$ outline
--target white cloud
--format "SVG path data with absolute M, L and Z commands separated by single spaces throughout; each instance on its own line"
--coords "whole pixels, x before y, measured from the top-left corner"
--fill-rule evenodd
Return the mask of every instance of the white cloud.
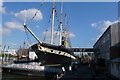
M 92 23 L 91 25 L 92 27 L 97 29 L 101 32 L 104 32 L 109 26 L 110 25 L 114 22 L 108 21 L 103 20 L 105 21 L 100 21 L 96 23 Z
M 114 22 L 110 21 L 106 20 L 108 21 L 102 20 L 104 21 L 101 21 L 94 23 L 91 24 L 92 28 L 93 28 L 97 29 L 100 33 L 96 38 L 97 41 L 103 33 L 110 25 L 115 23 L 119 21 L 118 20 L 116 21 L 112 21 Z
M 24 29 L 23 25 L 18 22 L 7 22 L 4 24 L 6 28 L 13 30 L 13 29 L 17 29 L 23 31 L 24 31 Z
M 70 34 L 69 32 L 70 37 L 75 37 L 75 34 L 71 32 Z
M 96 27 L 96 23 L 92 23 L 91 25 L 93 28 Z
M 99 34 L 96 38 L 95 40 L 97 41 L 102 35 L 103 34 Z
M 1 36 L 4 35 L 10 34 L 11 32 L 8 28 L 4 28 L 0 27 L 0 34 Z
M 19 12 L 14 14 L 18 18 L 23 20 L 31 20 L 34 17 L 34 20 L 38 21 L 37 20 L 42 20 L 43 17 L 41 11 L 37 9 L 34 8 L 34 9 L 23 10 Z M 36 16 L 35 15 L 36 14 Z M 35 16 L 35 17 L 34 16 Z
M 1 13 L 6 13 L 5 7 L 3 7 L 3 3 L 1 1 L 0 4 L 0 13 L 3 14 Z
M 15 46 L 18 44 L 12 42 L 8 44 Z
M 36 28 L 39 28 L 41 26 L 37 25 Z
M 12 30 L 16 29 L 22 31 L 24 31 L 24 29 L 23 25 L 19 24 L 21 23 L 15 22 L 5 22 L 3 26 L 5 27 L 0 26 L 0 35 L 9 35 L 12 31 Z
M 9 13 L 12 15 L 14 15 L 14 12 L 12 11 Z
M 43 32 L 43 34 L 45 38 L 45 42 L 48 43 L 50 42 L 51 31 L 46 31 L 48 32 Z M 58 31 L 54 31 L 54 39 L 53 44 L 59 44 L 59 32 Z M 76 36 L 72 33 L 67 33 L 70 34 L 66 36 L 67 38 L 70 37 L 74 37 Z M 64 36 L 66 34 L 61 34 Z
M 48 32 L 43 32 L 43 36 L 44 35 L 50 36 L 51 35 L 51 31 L 46 31 Z M 72 32 L 68 32 L 70 33 L 66 33 L 70 35 L 67 36 L 71 37 L 75 37 L 75 33 L 74 35 Z M 57 36 L 59 36 L 59 31 L 54 31 L 54 35 Z M 62 35 L 64 36 L 65 34 L 63 33 Z

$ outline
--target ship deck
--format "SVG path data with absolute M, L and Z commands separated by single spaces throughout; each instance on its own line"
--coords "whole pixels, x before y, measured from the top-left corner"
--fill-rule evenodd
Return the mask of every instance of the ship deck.
M 5 73 L 15 74 L 29 76 L 43 76 L 52 77 L 62 71 L 62 69 L 58 67 L 48 66 L 40 66 L 39 63 L 33 62 L 32 63 L 28 63 L 24 64 L 26 63 L 22 64 L 21 63 L 19 64 L 15 64 L 3 65 L 2 68 L 2 72 Z

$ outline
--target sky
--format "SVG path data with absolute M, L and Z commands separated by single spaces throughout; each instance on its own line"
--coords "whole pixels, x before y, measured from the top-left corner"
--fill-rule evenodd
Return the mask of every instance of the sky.
M 106 29 L 109 25 L 115 23 L 118 19 L 118 2 L 64 2 L 63 5 L 63 26 L 65 23 L 65 14 L 67 14 L 67 19 L 68 23 L 67 26 L 70 32 L 71 36 L 71 39 L 70 37 L 72 47 L 82 47 L 80 48 L 89 47 L 93 47 L 93 46 L 96 41 Z M 27 32 L 28 37 L 27 37 L 23 27 L 23 24 L 25 20 L 27 25 L 37 36 L 42 42 L 44 34 L 43 36 L 43 34 L 47 28 L 50 28 L 51 24 L 51 17 L 50 19 L 52 9 L 52 3 L 50 2 L 5 2 L 2 4 L 0 4 L 0 14 L 2 14 L 2 19 L 0 22 L 2 22 L 0 28 L 0 33 L 2 36 L 2 45 L 8 45 L 12 48 L 19 48 L 20 44 L 22 47 L 24 41 L 33 43 L 34 45 L 37 41 L 28 33 Z M 58 21 L 58 20 L 60 16 L 60 4 L 61 3 L 57 2 L 55 7 L 56 11 L 55 24 L 55 28 L 56 30 L 59 22 Z M 31 21 L 36 12 L 37 10 L 37 13 L 34 19 Z M 47 33 L 48 36 L 51 33 Z M 29 41 L 28 39 L 29 37 Z
M 62 0 L 65 2 L 119 2 L 119 0 Z M 32 2 L 36 2 L 43 1 L 48 2 L 52 2 L 54 0 L 4 0 L 4 2 L 29 2 L 27 1 Z M 61 2 L 61 0 L 56 0 L 56 2 Z

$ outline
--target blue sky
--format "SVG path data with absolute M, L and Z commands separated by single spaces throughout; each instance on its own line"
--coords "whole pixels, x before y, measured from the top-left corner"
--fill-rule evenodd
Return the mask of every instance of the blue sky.
M 75 35 L 71 37 L 71 41 L 72 47 L 92 47 L 96 40 L 104 31 L 108 26 L 109 25 L 115 22 L 118 18 L 118 3 L 116 2 L 67 2 L 63 3 L 63 17 L 65 14 L 66 13 L 68 17 L 68 25 L 69 31 Z M 8 45 L 12 47 L 10 48 L 15 48 L 17 45 L 17 49 L 21 44 L 22 46 L 24 41 L 28 41 L 25 33 L 23 30 L 21 25 L 23 25 L 23 19 L 21 19 L 23 15 L 20 15 L 20 11 L 27 10 L 31 10 L 33 11 L 37 9 L 40 11 L 37 15 L 37 17 L 32 22 L 28 21 L 27 22 L 28 27 L 42 40 L 43 40 L 43 33 L 50 24 L 48 22 L 50 18 L 52 5 L 51 2 L 44 2 L 42 6 L 40 2 L 4 2 L 3 6 L 4 11 L 2 14 L 2 26 L 3 44 L 7 44 Z M 58 17 L 56 17 L 55 28 L 57 25 L 57 19 L 59 19 L 60 9 L 60 3 L 57 2 L 56 5 L 56 9 Z M 29 33 L 29 37 L 32 42 L 32 44 L 36 43 L 37 41 L 33 39 Z M 38 16 L 39 13 L 42 16 Z M 10 26 L 11 23 L 14 26 Z M 63 18 L 64 20 L 64 17 Z

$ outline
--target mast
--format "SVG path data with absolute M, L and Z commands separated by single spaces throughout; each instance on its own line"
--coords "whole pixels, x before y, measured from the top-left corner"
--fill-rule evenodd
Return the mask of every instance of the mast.
M 54 24 L 55 12 L 55 0 L 53 0 L 53 4 L 52 13 L 52 26 L 51 33 L 51 37 L 50 44 L 53 44 L 53 39 L 54 35 L 53 37 L 54 33 Z
M 42 43 L 36 35 L 27 27 L 25 23 L 24 24 L 24 28 L 28 30 L 31 35 L 37 40 L 39 44 L 43 44 Z
M 66 38 L 67 43 L 67 47 L 71 47 L 70 40 L 70 38 L 69 40 L 70 36 L 67 25 L 68 23 L 67 18 L 67 14 L 65 14 L 65 24 L 64 31 L 64 35 Z
M 63 1 L 61 2 L 61 6 L 60 19 L 60 26 L 59 29 L 60 27 L 59 36 L 59 45 L 61 45 L 62 39 L 62 13 Z

